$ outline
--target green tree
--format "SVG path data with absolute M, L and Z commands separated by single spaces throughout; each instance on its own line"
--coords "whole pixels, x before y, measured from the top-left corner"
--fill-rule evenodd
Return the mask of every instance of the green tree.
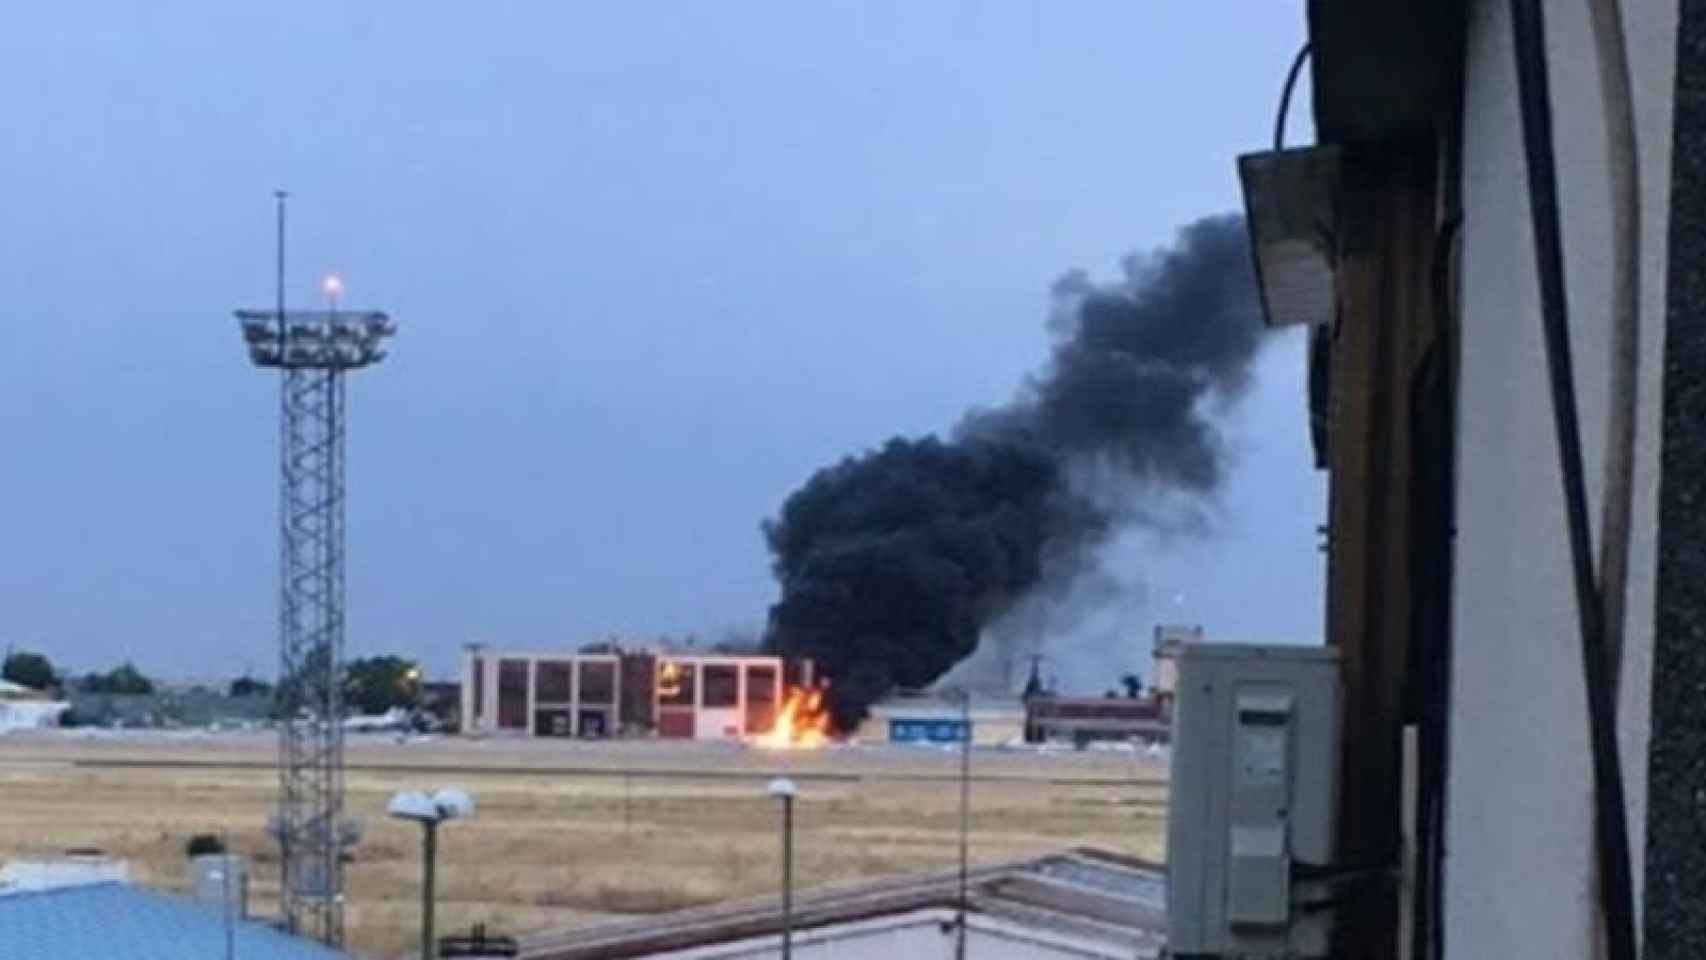
M 346 665 L 344 693 L 346 705 L 350 710 L 366 714 L 382 713 L 394 707 L 414 707 L 419 705 L 421 694 L 421 672 L 417 663 L 397 656 L 386 655 L 352 660 Z
M 39 690 L 51 689 L 58 686 L 58 678 L 53 666 L 47 657 L 39 653 L 24 651 L 19 651 L 7 655 L 0 669 L 0 678 L 28 687 Z
M 215 834 L 199 833 L 192 836 L 186 844 L 186 856 L 192 859 L 199 856 L 224 854 L 227 849 L 222 838 Z
M 137 669 L 132 662 L 127 661 L 105 674 L 91 674 L 85 677 L 81 685 L 83 690 L 90 693 L 144 695 L 153 693 L 155 689 L 153 681 Z
M 325 678 L 326 652 L 324 648 L 313 648 L 306 653 L 295 671 L 281 675 L 274 695 L 273 714 L 276 720 L 317 716 L 326 699 Z
M 237 698 L 266 695 L 271 694 L 273 687 L 263 680 L 247 676 L 243 676 L 231 681 L 227 692 L 229 697 Z

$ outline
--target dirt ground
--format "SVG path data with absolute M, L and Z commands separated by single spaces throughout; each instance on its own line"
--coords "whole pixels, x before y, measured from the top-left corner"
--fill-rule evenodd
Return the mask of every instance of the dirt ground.
M 420 828 L 385 817 L 385 803 L 394 790 L 459 785 L 476 795 L 477 813 L 445 827 L 440 834 L 438 927 L 440 934 L 483 922 L 496 932 L 519 933 L 773 892 L 779 876 L 779 810 L 763 791 L 770 777 L 786 773 L 798 782 L 796 869 L 800 885 L 951 866 L 957 859 L 958 762 L 952 751 L 887 746 L 841 747 L 807 753 L 771 753 L 733 745 L 654 742 L 477 741 L 454 738 L 407 742 L 373 734 L 350 739 L 346 808 L 365 828 L 346 875 L 348 946 L 360 956 L 398 956 L 417 942 L 420 871 Z M 276 794 L 272 738 L 262 733 L 155 734 L 58 731 L 0 737 L 0 860 L 90 846 L 131 861 L 133 880 L 162 888 L 186 889 L 185 842 L 195 832 L 221 833 L 254 863 L 252 907 L 262 914 L 276 910 L 277 858 L 263 825 Z M 969 844 L 974 864 L 1031 856 L 1077 845 L 1091 845 L 1158 860 L 1164 855 L 1166 776 L 1164 761 L 1133 753 L 975 750 Z

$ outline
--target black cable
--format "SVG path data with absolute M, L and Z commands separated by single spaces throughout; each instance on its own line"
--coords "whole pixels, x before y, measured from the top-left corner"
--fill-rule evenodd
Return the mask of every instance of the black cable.
M 1411 642 L 1408 667 L 1417 737 L 1417 798 L 1412 827 L 1415 839 L 1410 956 L 1419 960 L 1436 960 L 1443 955 L 1443 892 L 1442 879 L 1449 712 L 1451 556 L 1455 518 L 1451 466 L 1454 462 L 1456 329 L 1452 278 L 1453 251 L 1463 220 L 1454 203 L 1447 200 L 1448 213 L 1440 223 L 1433 243 L 1430 282 L 1435 338 L 1423 358 L 1411 389 L 1411 449 L 1418 465 L 1412 481 L 1411 570 L 1420 572 L 1413 587 Z
M 1300 49 L 1290 67 L 1282 89 L 1274 129 L 1273 148 L 1276 153 L 1283 149 L 1285 126 L 1289 110 L 1289 104 L 1296 81 L 1304 64 L 1311 54 L 1312 45 L 1306 42 Z
M 1633 897 L 1626 808 L 1609 677 L 1603 599 L 1597 587 L 1588 518 L 1565 293 L 1543 13 L 1540 0 L 1511 0 L 1520 106 L 1533 235 L 1554 417 L 1565 500 L 1591 741 L 1600 905 L 1604 919 L 1608 960 L 1636 960 Z

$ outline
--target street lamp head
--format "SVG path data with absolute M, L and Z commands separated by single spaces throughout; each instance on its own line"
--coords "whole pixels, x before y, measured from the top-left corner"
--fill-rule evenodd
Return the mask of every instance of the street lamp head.
M 796 786 L 790 778 L 780 777 L 771 781 L 767 789 L 770 796 L 780 798 L 793 798 L 796 794 Z
M 428 822 L 438 820 L 436 808 L 432 798 L 423 791 L 400 791 L 393 796 L 387 806 L 387 813 L 393 817 Z
M 1324 325 L 1333 322 L 1336 299 L 1334 237 L 1335 209 L 1339 181 L 1340 157 L 1338 147 L 1329 145 L 1246 154 L 1237 159 L 1245 201 L 1246 219 L 1265 322 L 1272 327 L 1300 324 Z
M 446 787 L 430 795 L 423 791 L 401 791 L 394 795 L 388 804 L 387 811 L 393 817 L 428 823 L 437 823 L 471 815 L 475 808 L 474 798 L 465 790 L 458 787 Z
M 471 816 L 475 809 L 474 798 L 464 789 L 452 786 L 440 789 L 432 797 L 433 803 L 441 819 L 451 819 Z

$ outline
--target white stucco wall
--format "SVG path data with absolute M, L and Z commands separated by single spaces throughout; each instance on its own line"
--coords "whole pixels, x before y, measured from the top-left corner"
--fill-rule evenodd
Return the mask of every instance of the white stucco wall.
M 1463 199 L 1461 372 L 1451 751 L 1445 901 L 1448 957 L 1591 957 L 1591 775 L 1577 626 L 1532 252 L 1508 4 L 1502 0 L 1472 0 L 1468 38 Z M 1623 4 L 1632 52 L 1642 170 L 1642 365 L 1627 647 L 1620 706 L 1622 743 L 1637 884 L 1640 880 L 1652 637 L 1663 315 L 1676 0 L 1641 0 Z M 1596 66 L 1584 0 L 1549 0 L 1546 6 L 1569 299 L 1590 503 L 1597 532 L 1606 420 L 1610 211 Z

